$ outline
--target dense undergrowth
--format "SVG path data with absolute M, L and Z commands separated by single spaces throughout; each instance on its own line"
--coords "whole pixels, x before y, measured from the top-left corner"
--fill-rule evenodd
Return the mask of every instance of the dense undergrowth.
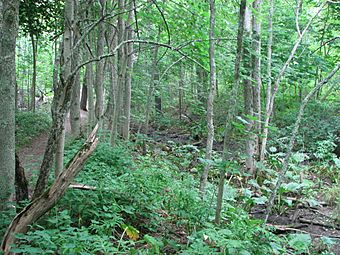
M 325 254 L 331 254 L 330 249 L 336 241 L 327 237 L 318 238 L 317 246 L 311 236 L 307 233 L 276 235 L 271 227 L 263 225 L 263 220 L 252 217 L 251 208 L 264 208 L 272 191 L 284 156 L 283 148 L 276 142 L 289 134 L 289 128 L 284 129 L 285 123 L 293 123 L 293 114 L 288 108 L 285 117 L 278 115 L 275 124 L 280 129 L 273 133 L 274 141 L 270 145 L 267 164 L 258 165 L 258 179 L 251 179 L 242 173 L 242 158 L 228 162 L 222 162 L 219 153 L 214 152 L 206 198 L 202 200 L 197 188 L 199 177 L 205 163 L 204 150 L 192 145 L 183 145 L 169 142 L 160 146 L 141 136 L 136 136 L 135 143 L 121 143 L 113 149 L 103 134 L 101 142 L 75 181 L 93 187 L 89 190 L 69 189 L 60 202 L 46 215 L 35 224 L 27 234 L 20 236 L 20 245 L 12 250 L 24 254 L 225 254 Z M 319 129 L 321 113 L 330 111 L 317 106 L 311 106 L 308 111 L 315 116 L 307 118 L 305 128 L 309 130 L 314 128 L 315 132 L 300 132 L 301 142 L 294 154 L 274 207 L 274 213 L 280 215 L 285 213 L 295 207 L 297 203 L 317 206 L 319 202 L 316 198 L 319 193 L 324 194 L 324 199 L 335 207 L 334 218 L 339 214 L 339 162 L 334 152 L 337 140 L 331 136 L 336 130 L 333 120 L 340 121 L 334 117 L 334 111 L 328 115 L 325 129 Z M 50 120 L 44 115 L 31 115 L 27 113 L 20 113 L 17 119 L 17 132 L 19 144 L 27 143 L 26 134 L 31 137 L 46 129 Z M 227 170 L 229 178 L 225 187 L 225 195 L 222 213 L 222 224 L 217 227 L 214 223 L 216 196 L 216 185 L 218 181 L 219 171 L 222 167 Z M 71 158 L 81 145 L 82 140 L 75 140 L 66 147 L 66 160 Z M 1 227 L 2 233 L 12 215 L 4 215 Z M 24 129 L 32 119 L 29 130 Z M 140 147 L 149 144 L 146 150 Z M 298 201 L 291 200 L 294 196 Z M 327 176 L 326 183 L 323 176 Z
M 49 128 L 51 123 L 51 119 L 50 115 L 46 113 L 41 111 L 35 113 L 31 112 L 19 111 L 16 114 L 16 147 L 19 148 L 26 144 L 28 144 L 33 138 L 42 133 L 47 132 L 48 128 Z
M 188 163 L 179 164 L 178 155 L 186 159 L 187 146 L 174 146 L 172 152 L 160 151 L 141 155 L 134 144 L 122 144 L 115 148 L 102 141 L 76 180 L 79 183 L 97 187 L 95 190 L 87 190 L 69 189 L 58 205 L 38 222 L 27 235 L 20 236 L 21 244 L 15 251 L 28 254 L 219 254 L 300 254 L 310 249 L 312 242 L 308 235 L 301 234 L 279 237 L 270 232 L 269 227 L 264 227 L 262 221 L 249 216 L 248 212 L 251 205 L 264 203 L 265 196 L 257 197 L 251 189 L 238 187 L 230 183 L 226 188 L 227 192 L 223 210 L 223 222 L 219 227 L 213 224 L 215 202 L 214 185 L 210 186 L 205 201 L 201 199 L 197 189 L 198 185 L 196 175 L 187 170 Z M 313 184 L 291 183 L 285 185 L 281 195 L 283 199 L 285 192 L 303 191 L 304 186 Z M 67 148 L 68 159 L 72 156 L 80 145 L 82 141 L 76 141 Z M 281 207 L 288 206 L 283 201 Z

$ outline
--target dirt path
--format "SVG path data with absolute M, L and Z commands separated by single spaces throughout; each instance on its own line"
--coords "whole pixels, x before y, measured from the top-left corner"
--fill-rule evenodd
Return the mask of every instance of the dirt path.
M 32 176 L 36 175 L 38 172 L 43 159 L 43 157 L 47 143 L 48 137 L 48 133 L 46 132 L 36 137 L 28 144 L 19 149 L 18 153 L 20 161 L 25 170 L 26 176 L 29 182 L 33 181 L 32 180 Z M 65 126 L 66 134 L 70 134 L 71 128 L 69 118 L 69 114 L 66 119 Z M 81 116 L 81 122 L 83 126 L 86 122 L 88 113 L 81 110 L 80 114 Z

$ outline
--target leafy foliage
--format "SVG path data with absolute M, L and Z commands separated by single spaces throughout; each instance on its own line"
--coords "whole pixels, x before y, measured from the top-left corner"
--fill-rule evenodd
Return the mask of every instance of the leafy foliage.
M 30 142 L 33 138 L 42 133 L 47 131 L 49 129 L 51 122 L 51 118 L 48 114 L 41 112 L 34 113 L 30 112 L 25 112 L 21 111 L 16 113 L 16 147 L 20 147 Z

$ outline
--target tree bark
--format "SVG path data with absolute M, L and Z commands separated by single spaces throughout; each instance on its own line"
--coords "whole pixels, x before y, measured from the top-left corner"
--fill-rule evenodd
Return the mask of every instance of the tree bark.
M 87 111 L 87 103 L 88 97 L 87 88 L 87 84 L 85 83 L 83 83 L 81 91 L 80 109 L 84 111 Z
M 118 134 L 118 130 L 121 125 L 121 118 L 123 102 L 123 93 L 125 81 L 126 62 L 126 58 L 124 50 L 124 47 L 119 47 L 117 55 L 117 65 L 118 63 L 117 70 L 118 76 L 117 83 L 117 87 L 115 95 L 114 113 L 113 120 L 113 125 L 112 125 L 110 141 L 112 146 L 115 146 Z M 124 32 L 125 27 L 124 22 L 122 15 L 119 14 L 117 24 L 118 29 L 117 34 L 118 45 L 122 43 L 125 39 Z M 124 10 L 125 0 L 118 0 L 118 10 L 122 12 Z
M 246 168 L 248 173 L 254 174 L 255 168 L 255 157 L 254 159 L 255 151 L 255 139 L 256 137 L 253 131 L 254 124 L 254 120 L 252 119 L 254 115 L 253 94 L 253 88 L 251 82 L 251 55 L 249 51 L 250 45 L 251 23 L 250 10 L 246 7 L 245 14 L 245 35 L 246 41 L 244 48 L 244 54 L 245 62 L 244 60 L 245 77 L 243 81 L 244 92 L 245 118 L 247 122 L 246 127 L 247 134 L 246 143 Z
M 96 65 L 96 70 L 94 86 L 95 86 L 95 93 L 96 97 L 95 108 L 95 113 L 96 121 L 100 124 L 100 128 L 102 128 L 102 119 L 104 103 L 104 88 L 103 84 L 104 78 L 104 61 L 98 61 Z M 102 20 L 98 26 L 99 32 L 97 44 L 97 56 L 100 56 L 104 54 L 105 40 L 105 24 Z M 101 8 L 101 14 L 105 16 L 105 10 L 106 0 L 100 0 Z
M 122 136 L 125 140 L 129 140 L 130 133 L 131 111 L 131 89 L 132 83 L 133 61 L 133 44 L 129 42 L 126 46 L 127 70 L 126 68 L 125 86 L 124 105 L 124 116 L 122 132 Z M 133 28 L 128 26 L 127 30 L 127 40 L 132 40 L 134 35 Z M 130 11 L 128 20 L 127 25 L 132 26 L 131 24 L 133 16 L 133 12 L 131 11 Z
M 237 42 L 236 56 L 234 70 L 234 82 L 233 87 L 231 93 L 229 105 L 227 118 L 225 126 L 224 136 L 223 151 L 223 160 L 226 161 L 228 152 L 228 143 L 232 128 L 232 123 L 235 117 L 237 108 L 237 100 L 240 83 L 240 69 L 242 60 L 243 50 L 243 36 L 244 32 L 245 12 L 246 8 L 247 0 L 242 0 L 240 4 L 239 15 Z M 215 215 L 215 223 L 219 226 L 221 219 L 222 203 L 223 201 L 224 185 L 226 170 L 222 169 L 220 173 L 220 179 L 218 187 L 217 198 L 217 203 Z
M 70 75 L 72 67 L 72 56 L 71 52 L 73 45 L 73 37 L 72 28 L 74 21 L 74 0 L 66 0 L 65 3 L 65 14 L 64 12 L 65 20 L 65 28 L 63 42 L 63 71 L 62 76 L 67 77 Z M 62 171 L 64 162 L 64 154 L 65 132 L 65 115 L 64 120 L 61 127 L 61 132 L 58 138 L 57 142 L 57 146 L 55 158 L 55 176 L 58 176 L 61 171 Z M 72 92 L 73 93 L 71 88 L 70 90 L 72 96 Z M 71 87 L 72 88 L 73 83 Z
M 96 135 L 98 124 L 91 133 L 86 141 L 78 152 L 68 164 L 66 168 L 56 179 L 50 188 L 41 195 L 35 199 L 20 212 L 12 221 L 5 234 L 1 244 L 1 248 L 5 255 L 11 254 L 10 250 L 12 245 L 16 243 L 17 239 L 15 234 L 20 233 L 26 233 L 28 230 L 30 225 L 37 221 L 42 216 L 47 212 L 60 200 L 75 177 L 81 170 L 85 163 L 96 147 L 98 142 Z
M 80 134 L 80 124 L 81 126 L 80 119 L 80 72 L 78 71 L 75 78 L 72 90 L 71 102 L 70 107 L 70 119 L 71 133 L 72 137 L 77 138 Z M 78 22 L 79 16 L 79 10 L 78 1 L 74 1 L 73 19 L 72 28 L 73 34 L 72 41 L 72 45 L 76 45 L 80 37 L 79 32 Z M 80 53 L 80 48 L 78 48 L 73 50 L 72 55 L 72 69 L 75 69 L 79 63 L 81 58 Z
M 16 202 L 18 203 L 22 201 L 27 200 L 29 199 L 28 192 L 28 184 L 27 180 L 25 176 L 24 168 L 21 165 L 19 158 L 17 154 L 15 154 L 15 192 Z
M 259 143 L 260 139 L 261 129 L 261 88 L 262 84 L 261 77 L 261 21 L 257 16 L 259 15 L 261 8 L 261 0 L 255 0 L 253 3 L 252 28 L 252 44 L 253 42 L 252 49 L 253 47 L 252 62 L 253 92 L 254 117 L 257 119 L 254 121 L 255 143 L 255 156 L 258 158 L 260 151 Z
M 210 88 L 207 106 L 207 121 L 208 135 L 207 139 L 205 159 L 208 161 L 210 161 L 212 157 L 212 153 L 214 137 L 214 121 L 213 117 L 214 113 L 214 99 L 216 92 L 216 74 L 215 51 L 215 0 L 210 0 L 210 17 L 209 40 L 209 51 L 210 73 Z M 210 163 L 208 162 L 203 171 L 200 182 L 200 191 L 203 197 L 204 195 L 210 167 Z
M 15 164 L 15 94 L 16 72 L 15 60 L 16 44 L 16 39 L 18 31 L 18 19 L 19 1 L 15 0 L 0 0 L 0 81 L 0 107 L 1 111 L 0 132 L 0 211 L 6 209 L 7 203 L 14 194 Z
M 30 33 L 31 42 L 32 46 L 32 51 L 33 69 L 32 79 L 31 92 L 31 99 L 30 110 L 34 112 L 35 112 L 36 108 L 36 104 L 35 100 L 36 90 L 37 70 L 37 50 L 38 38 L 32 33 Z
M 267 114 L 269 112 L 270 108 L 270 102 L 272 86 L 271 87 L 272 81 L 272 55 L 273 33 L 273 24 L 274 4 L 274 0 L 269 0 L 269 5 L 268 26 L 268 31 L 269 37 L 268 35 L 267 58 L 267 79 L 266 100 L 266 109 L 265 113 Z M 266 139 L 262 139 L 260 151 L 260 161 L 262 162 L 265 158 L 265 149 L 267 140 Z M 267 127 L 268 124 L 269 126 L 269 118 L 265 115 L 264 133 L 266 133 L 269 131 L 265 131 Z

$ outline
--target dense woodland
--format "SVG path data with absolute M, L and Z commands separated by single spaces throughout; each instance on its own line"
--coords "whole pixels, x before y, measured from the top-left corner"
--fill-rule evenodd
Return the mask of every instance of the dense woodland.
M 340 159 L 339 74 L 340 2 L 333 0 L 242 0 L 234 1 L 212 0 L 0 0 L 0 224 L 1 254 L 224 254 L 228 255 L 273 254 L 340 254 Z

